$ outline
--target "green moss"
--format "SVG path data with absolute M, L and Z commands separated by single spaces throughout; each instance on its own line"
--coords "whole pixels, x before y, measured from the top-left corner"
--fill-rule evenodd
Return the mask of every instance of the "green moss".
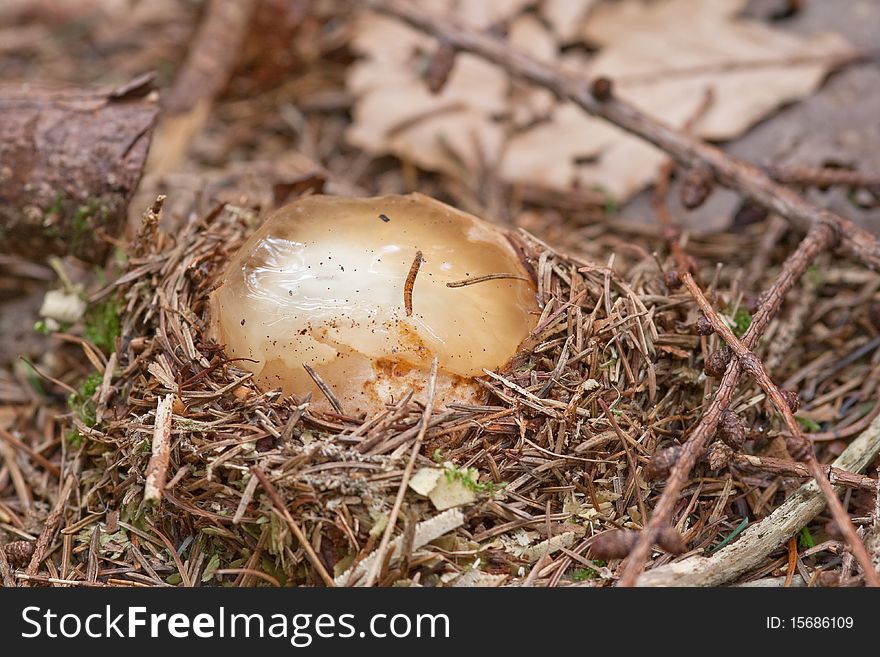
M 812 285 L 816 287 L 821 287 L 824 281 L 824 277 L 821 268 L 813 263 L 805 271 L 805 276 Z
M 87 204 L 78 206 L 74 212 L 71 222 L 71 247 L 75 253 L 91 247 L 96 242 L 94 224 L 106 222 L 110 214 L 109 209 L 104 200 L 97 198 L 89 200 Z
M 499 485 L 492 482 L 478 482 L 479 471 L 474 468 L 458 468 L 451 464 L 447 464 L 444 468 L 444 473 L 447 481 L 451 483 L 456 480 L 460 481 L 464 486 L 475 492 L 482 493 L 492 493 L 505 487 L 508 482 L 501 482 Z
M 795 418 L 802 426 L 810 432 L 817 432 L 821 431 L 821 426 L 810 418 L 804 417 L 796 414 Z
M 56 195 L 53 205 L 49 207 L 46 211 L 46 215 L 48 216 L 52 215 L 59 216 L 63 213 L 63 196 L 59 191 Z
M 591 189 L 604 197 L 604 211 L 607 216 L 612 217 L 618 215 L 620 208 L 618 200 L 615 197 L 608 189 L 600 185 L 593 185 Z
M 741 338 L 744 335 L 751 325 L 752 321 L 752 316 L 747 309 L 740 307 L 735 313 L 733 319 L 734 324 L 733 331 L 736 336 Z
M 119 302 L 115 299 L 110 299 L 102 303 L 93 305 L 87 309 L 84 318 L 84 333 L 87 340 L 108 353 L 112 353 L 115 349 L 115 342 L 120 333 L 120 316 L 121 310 Z
M 58 227 L 58 223 L 64 212 L 64 197 L 60 192 L 55 195 L 54 203 L 45 210 L 43 223 L 46 237 L 53 239 L 61 239 L 61 233 Z
M 169 59 L 161 59 L 155 63 L 154 67 L 156 71 L 156 83 L 158 88 L 165 88 L 171 85 L 174 80 L 177 64 L 173 61 Z
M 592 579 L 598 576 L 598 572 L 592 568 L 588 567 L 576 569 L 571 573 L 572 581 L 580 582 Z M 593 562 L 600 567 L 604 567 L 607 563 L 603 560 L 597 560 Z
M 115 265 L 121 269 L 127 265 L 128 261 L 128 256 L 125 250 L 121 248 L 115 248 L 113 254 L 113 260 Z
M 45 335 L 49 335 L 51 332 L 47 324 L 44 320 L 38 320 L 34 325 L 34 331 L 40 334 Z
M 68 245 L 70 252 L 77 254 L 87 253 L 99 245 L 94 227 L 103 224 L 110 218 L 113 205 L 112 197 L 98 197 L 90 199 L 85 203 L 81 203 L 76 199 L 59 192 L 55 197 L 54 203 L 45 210 L 44 232 L 47 237 L 53 240 L 64 240 Z M 62 233 L 62 227 L 67 229 L 66 233 Z
M 92 215 L 92 209 L 88 206 L 80 206 L 75 213 L 72 220 L 72 226 L 76 234 L 82 233 L 88 231 L 91 227 L 89 219 Z
M 807 549 L 815 547 L 815 542 L 807 526 L 803 528 L 800 533 L 799 541 L 801 549 Z
M 94 427 L 97 423 L 96 409 L 93 398 L 96 392 L 100 386 L 103 378 L 99 372 L 94 372 L 83 379 L 76 392 L 68 396 L 68 407 L 81 422 L 88 427 Z
M 74 449 L 79 449 L 82 444 L 82 436 L 79 431 L 75 428 L 71 428 L 67 433 L 65 437 L 68 444 Z

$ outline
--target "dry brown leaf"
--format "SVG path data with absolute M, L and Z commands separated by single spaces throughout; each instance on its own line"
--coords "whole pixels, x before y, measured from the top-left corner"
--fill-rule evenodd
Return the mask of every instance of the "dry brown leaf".
M 563 3 L 545 0 L 536 8 L 543 21 L 516 2 L 430 0 L 427 7 L 474 26 L 506 23 L 511 44 L 543 60 L 550 60 L 584 76 L 606 75 L 615 80 L 615 92 L 650 114 L 681 128 L 703 103 L 708 89 L 713 93 L 713 103 L 693 129 L 699 136 L 715 140 L 732 139 L 779 107 L 813 91 L 841 55 L 850 50 L 839 36 L 830 34 L 803 39 L 737 15 L 747 0 L 673 0 Z M 502 180 L 512 183 L 530 183 L 558 189 L 599 188 L 622 201 L 651 182 L 664 156 L 660 151 L 567 103 L 559 103 L 546 92 L 511 82 L 502 70 L 468 55 L 460 55 L 448 82 L 439 95 L 431 95 L 421 77 L 437 44 L 433 40 L 387 18 L 370 15 L 360 21 L 354 45 L 362 57 L 349 78 L 349 88 L 357 96 L 350 142 L 374 154 L 392 153 L 425 168 L 464 178 L 487 166 L 496 166 Z M 578 41 L 601 48 L 594 57 L 578 49 L 561 51 L 561 45 Z
M 419 76 L 436 46 L 428 39 L 395 21 L 384 17 L 365 15 L 360 22 L 353 47 L 368 56 L 353 65 L 348 80 L 349 89 L 358 96 L 353 123 L 347 137 L 354 144 L 372 153 L 394 153 L 427 169 L 445 171 L 461 177 L 485 159 L 494 161 L 500 151 L 503 135 L 502 126 L 491 118 L 507 109 L 507 77 L 500 69 L 474 56 L 465 54 L 458 57 L 453 71 L 439 95 L 432 94 Z

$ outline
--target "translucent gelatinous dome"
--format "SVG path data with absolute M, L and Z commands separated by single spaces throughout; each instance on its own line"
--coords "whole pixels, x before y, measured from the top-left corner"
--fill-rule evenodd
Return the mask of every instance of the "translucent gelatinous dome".
M 419 194 L 370 198 L 310 196 L 276 210 L 234 256 L 211 299 L 212 324 L 216 339 L 225 346 L 227 356 L 254 359 L 237 363 L 255 373 L 261 385 L 300 395 L 311 392 L 315 408 L 329 410 L 329 404 L 303 366 L 310 365 L 338 397 L 346 414 L 372 413 L 414 389 L 418 398 L 425 388 L 431 361 L 436 354 L 439 366 L 437 404 L 478 399 L 480 389 L 471 379 L 508 362 L 536 322 L 535 287 L 503 231 L 482 220 Z M 405 286 L 418 252 L 423 256 L 411 291 L 412 315 L 406 315 Z M 498 274 L 509 276 L 449 288 L 452 283 Z

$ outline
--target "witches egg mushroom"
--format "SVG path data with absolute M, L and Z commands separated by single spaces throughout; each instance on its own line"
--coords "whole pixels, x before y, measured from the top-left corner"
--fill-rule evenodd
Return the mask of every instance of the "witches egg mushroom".
M 419 194 L 370 198 L 306 197 L 275 211 L 235 254 L 210 298 L 212 331 L 229 358 L 243 358 L 239 365 L 255 373 L 259 385 L 299 395 L 311 392 L 313 408 L 331 410 L 327 396 L 321 392 L 309 369 L 331 390 L 346 415 L 372 414 L 414 390 L 417 399 L 424 391 L 433 357 L 438 359 L 436 405 L 480 400 L 480 388 L 473 379 L 510 361 L 537 321 L 535 286 L 504 231 L 476 217 Z

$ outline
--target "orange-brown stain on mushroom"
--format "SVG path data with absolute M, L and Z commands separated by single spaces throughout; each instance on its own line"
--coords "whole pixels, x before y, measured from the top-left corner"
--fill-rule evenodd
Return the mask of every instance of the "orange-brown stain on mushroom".
M 369 198 L 309 196 L 274 211 L 232 259 L 211 298 L 212 333 L 231 358 L 251 358 L 238 364 L 254 372 L 260 385 L 301 396 L 311 391 L 314 407 L 327 411 L 331 407 L 303 366 L 309 364 L 336 395 L 347 414 L 374 413 L 413 390 L 422 398 L 432 358 L 438 357 L 437 404 L 478 401 L 481 389 L 472 379 L 511 360 L 537 320 L 535 287 L 502 229 L 421 194 Z M 405 289 L 417 252 L 423 257 L 411 290 L 412 314 L 407 316 Z M 459 287 L 448 287 L 448 283 L 500 273 L 516 274 L 517 278 L 497 278 Z

